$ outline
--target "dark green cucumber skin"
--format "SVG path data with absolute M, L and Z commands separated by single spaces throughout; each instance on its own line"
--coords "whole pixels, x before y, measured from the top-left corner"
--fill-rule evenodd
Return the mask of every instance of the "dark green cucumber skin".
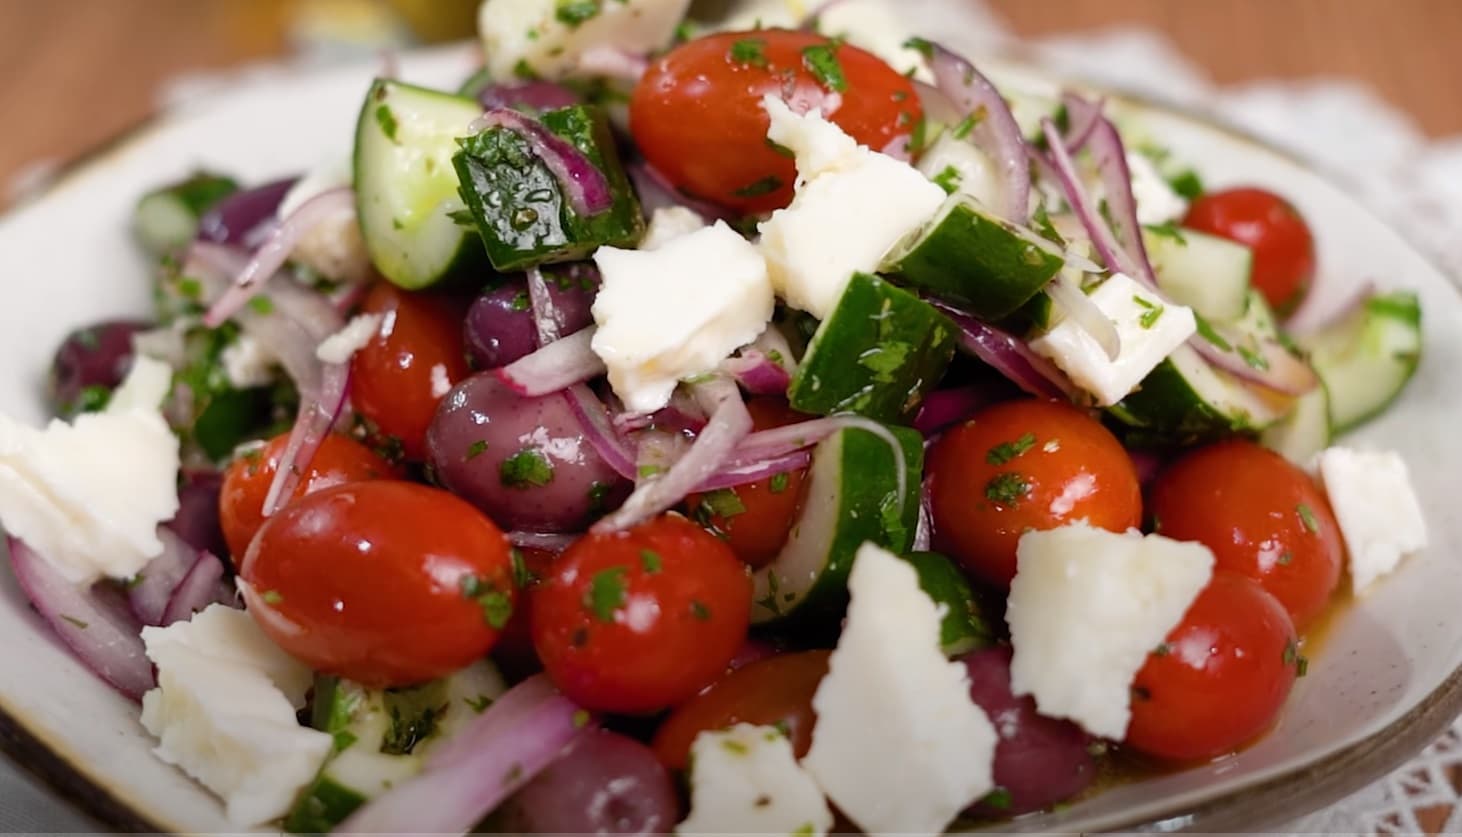
M 947 655 L 955 655 L 990 647 L 994 642 L 994 635 L 966 578 L 952 560 L 942 554 L 931 552 L 913 552 L 900 556 L 913 565 L 918 577 L 921 589 L 937 603 L 945 605 L 946 613 L 941 624 L 941 645 Z
M 569 205 L 556 178 L 532 153 L 528 141 L 509 129 L 493 127 L 459 141 L 462 148 L 453 158 L 463 199 L 472 215 L 494 268 L 505 273 L 546 263 L 581 260 L 601 245 L 628 246 L 637 243 L 644 233 L 644 220 L 637 198 L 623 171 L 605 113 L 593 106 L 576 106 L 543 113 L 541 119 L 543 126 L 581 151 L 607 177 L 614 200 L 611 208 L 592 216 L 579 216 Z
M 320 775 L 304 791 L 283 822 L 283 830 L 293 834 L 328 834 L 366 802 L 364 797 Z
M 1414 291 L 1393 291 L 1372 297 L 1365 303 L 1365 317 L 1381 316 L 1400 321 L 1420 330 L 1422 315 L 1419 297 Z M 1420 346 L 1418 354 L 1393 357 L 1405 367 L 1404 378 L 1391 397 L 1377 403 L 1371 408 L 1355 415 L 1336 418 L 1332 415 L 1332 436 L 1338 436 L 1354 429 L 1372 420 L 1387 410 L 1397 397 L 1403 392 L 1418 368 L 1420 361 Z M 1366 331 L 1364 323 L 1355 335 L 1358 340 Z M 1317 363 L 1317 370 L 1322 376 L 1329 373 L 1328 369 L 1321 370 Z
M 1026 334 L 1033 331 L 1043 331 L 1050 328 L 1052 320 L 1052 301 L 1046 293 L 1038 292 L 1011 315 L 997 323 L 1001 329 L 1014 334 Z
M 1139 388 L 1109 409 L 1109 413 L 1124 424 L 1135 429 L 1128 440 L 1139 447 L 1187 446 L 1239 434 L 1252 433 L 1255 429 L 1241 420 L 1236 420 L 1213 408 L 1196 393 L 1171 361 L 1164 359 L 1142 382 Z
M 1019 238 L 1008 224 L 983 213 L 966 203 L 954 203 L 933 225 L 919 232 L 920 242 L 887 268 L 887 272 L 899 274 L 911 285 L 925 289 L 958 305 L 980 319 L 994 321 L 1011 316 L 1033 297 L 1064 266 L 1061 258 Z M 937 243 L 929 240 L 937 236 Z
M 823 415 L 850 412 L 888 423 L 904 423 L 915 413 L 927 392 L 942 378 L 955 352 L 955 327 L 928 303 L 880 278 L 866 274 L 856 274 L 831 314 L 821 323 L 787 392 L 791 406 L 799 411 Z

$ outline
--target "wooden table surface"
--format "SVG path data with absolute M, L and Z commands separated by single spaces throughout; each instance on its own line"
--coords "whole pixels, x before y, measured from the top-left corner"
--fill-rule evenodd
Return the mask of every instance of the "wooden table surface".
M 0 141 L 0 205 L 5 184 L 28 163 L 73 156 L 147 116 L 159 83 L 182 72 L 225 67 L 281 53 L 288 47 L 279 23 L 291 0 L 0 0 L 0 112 L 5 115 L 4 141 Z M 1180 50 L 1222 83 L 1270 77 L 1347 76 L 1369 82 L 1391 101 L 1411 113 L 1430 135 L 1462 134 L 1462 0 L 986 0 L 1018 33 L 1036 35 L 1094 29 L 1120 24 L 1142 24 L 1168 35 Z

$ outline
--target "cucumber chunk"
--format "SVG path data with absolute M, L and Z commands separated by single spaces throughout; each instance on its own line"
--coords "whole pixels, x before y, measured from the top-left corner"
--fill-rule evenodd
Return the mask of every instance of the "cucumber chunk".
M 145 249 L 155 255 L 163 255 L 188 245 L 197 234 L 200 218 L 217 203 L 238 189 L 238 185 L 232 178 L 207 172 L 199 172 L 184 180 L 149 192 L 140 199 L 134 211 L 133 226 L 136 236 Z
M 820 324 L 790 384 L 788 394 L 791 406 L 798 411 L 824 415 L 849 411 L 881 421 L 899 422 L 913 415 L 927 392 L 940 380 L 954 355 L 956 331 L 951 323 L 928 303 L 880 278 L 858 273 L 849 283 L 831 314 Z
M 969 582 L 950 559 L 940 554 L 931 552 L 913 552 L 901 557 L 913 565 L 918 575 L 920 587 L 935 603 L 944 607 L 945 613 L 941 625 L 941 647 L 946 656 L 953 657 L 992 645 L 994 641 L 994 634 L 982 613 Z
M 847 602 L 846 581 L 857 550 L 867 540 L 900 554 L 909 549 L 916 524 L 923 459 L 922 437 L 915 430 L 899 427 L 888 428 L 902 453 L 905 496 L 899 505 L 899 457 L 884 435 L 852 426 L 836 432 L 815 447 L 804 505 L 784 547 L 774 561 L 756 572 L 752 621 L 762 623 L 790 617 L 813 618 L 821 616 L 835 619 Z
M 928 224 L 906 237 L 886 256 L 880 272 L 900 275 L 910 284 L 952 301 L 980 319 L 995 321 L 1009 316 L 1032 298 L 1061 268 L 1065 262 L 1052 245 L 1031 231 L 991 215 L 967 194 L 952 195 Z
M 505 273 L 545 263 L 581 260 L 601 245 L 630 246 L 638 242 L 644 233 L 644 215 L 620 163 L 606 114 L 599 108 L 581 105 L 545 112 L 541 117 L 542 126 L 579 149 L 607 178 L 614 201 L 607 210 L 583 217 L 572 209 L 557 178 L 532 152 L 528 141 L 515 131 L 495 126 L 461 141 L 461 150 L 451 159 L 461 184 L 461 192 L 495 269 Z
M 1252 251 L 1242 244 L 1189 229 L 1146 227 L 1143 231 L 1143 240 L 1161 290 L 1176 302 L 1189 307 L 1206 319 L 1218 322 L 1238 321 L 1246 312 L 1252 269 Z
M 1222 370 L 1212 367 L 1190 345 L 1183 345 L 1174 351 L 1144 379 L 1140 387 L 1108 410 L 1119 421 L 1142 431 L 1139 435 L 1142 439 L 1169 444 L 1186 445 L 1234 434 L 1263 430 L 1286 414 L 1292 399 L 1269 395 L 1245 384 Z
M 1328 390 L 1333 435 L 1337 436 L 1360 425 L 1386 409 L 1414 375 L 1420 359 L 1422 344 L 1420 302 L 1414 291 L 1395 291 L 1372 297 L 1356 312 L 1316 334 L 1299 339 L 1300 345 L 1309 352 L 1312 364 Z
M 482 115 L 482 108 L 475 100 L 380 78 L 371 87 L 358 118 L 355 137 L 354 172 L 358 218 L 366 248 L 374 266 L 389 280 L 406 289 L 418 289 L 434 284 L 478 254 L 481 248 L 471 228 L 462 226 L 454 216 L 464 209 L 452 163 L 459 137 L 468 136 L 471 124 Z
M 1294 407 L 1284 418 L 1264 430 L 1260 437 L 1261 443 L 1300 467 L 1309 467 L 1315 456 L 1329 446 L 1332 438 L 1328 394 L 1323 384 L 1296 399 Z

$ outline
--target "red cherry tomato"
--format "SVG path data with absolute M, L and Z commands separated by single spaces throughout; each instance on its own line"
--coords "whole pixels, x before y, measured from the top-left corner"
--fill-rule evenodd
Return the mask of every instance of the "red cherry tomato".
M 444 491 L 414 483 L 381 480 L 344 484 L 305 496 L 273 515 L 252 541 L 240 574 L 251 587 L 250 611 L 272 641 L 311 667 L 375 687 L 404 686 L 446 676 L 488 653 L 510 616 L 515 596 L 508 545 L 502 531 L 470 504 Z
M 225 474 L 219 501 L 220 523 L 231 554 L 236 564 L 241 563 L 250 541 L 264 522 L 262 507 L 290 434 L 284 433 L 270 440 L 261 448 L 247 452 L 233 460 Z M 331 433 L 325 437 L 292 495 L 296 498 L 336 485 L 363 480 L 400 478 L 400 471 L 363 444 L 341 434 Z
M 687 502 L 692 518 L 724 538 L 738 557 L 755 569 L 763 567 L 775 559 L 784 544 L 801 508 L 805 493 L 806 467 L 717 492 L 689 495 Z M 807 416 L 792 410 L 783 399 L 772 397 L 751 398 L 747 404 L 757 431 L 793 424 L 805 420 Z
M 746 569 L 722 541 L 681 517 L 666 515 L 619 533 L 586 535 L 556 559 L 533 596 L 532 629 L 535 647 L 549 677 L 566 696 L 589 709 L 626 713 L 652 713 L 687 699 L 721 675 L 746 638 L 749 625 L 751 585 Z
M 417 462 L 425 457 L 425 435 L 441 399 L 454 385 L 469 376 L 462 326 L 464 312 L 451 298 L 433 293 L 411 293 L 386 282 L 376 282 L 366 296 L 362 308 L 365 313 L 381 314 L 384 319 L 378 333 L 352 358 L 351 402 L 387 441 L 395 441 L 406 458 Z
M 662 764 L 671 769 L 686 769 L 692 743 L 701 732 L 724 729 L 741 722 L 762 725 L 781 725 L 792 742 L 795 754 L 800 757 L 810 748 L 815 716 L 811 702 L 818 686 L 827 672 L 830 651 L 816 650 L 773 656 L 747 665 L 725 676 L 705 691 L 678 707 L 666 718 L 657 731 L 651 745 Z
M 1282 316 L 1295 310 L 1309 290 L 1315 271 L 1315 251 L 1312 233 L 1305 221 L 1291 204 L 1277 195 L 1259 188 L 1236 188 L 1204 194 L 1192 204 L 1182 225 L 1248 245 L 1253 250 L 1252 283 L 1264 296 L 1267 302 Z
M 1248 441 L 1232 440 L 1204 447 L 1185 456 L 1161 474 L 1151 490 L 1150 509 L 1156 530 L 1171 538 L 1201 542 L 1214 552 L 1218 568 L 1251 577 L 1285 606 L 1296 626 L 1302 629 L 1323 612 L 1338 584 L 1343 560 L 1343 538 L 1326 498 L 1309 475 L 1274 452 Z
M 878 151 L 907 142 L 924 114 L 911 81 L 868 52 L 812 33 L 781 30 L 713 34 L 681 45 L 652 64 L 634 91 L 629 110 L 634 140 L 650 163 L 684 191 L 746 213 L 770 211 L 790 203 L 796 173 L 793 159 L 767 141 L 769 118 L 761 106 L 765 94 L 778 95 L 800 112 L 816 107 L 861 144 Z
M 929 452 L 931 513 L 936 549 L 957 559 L 970 572 L 989 584 L 1008 586 L 1016 571 L 1016 545 L 1024 531 L 1051 529 L 1083 518 L 1093 526 L 1119 532 L 1141 523 L 1141 493 L 1134 464 L 1115 437 L 1097 421 L 1070 405 L 1033 399 L 1004 402 L 985 409 L 944 435 Z
M 1125 741 L 1130 746 L 1146 754 L 1169 760 L 1207 759 L 1230 752 L 1258 736 L 1274 723 L 1302 665 L 1294 627 L 1281 604 L 1250 579 L 1220 570 L 1194 601 L 1184 618 L 1138 672 L 1132 690 L 1132 716 Z

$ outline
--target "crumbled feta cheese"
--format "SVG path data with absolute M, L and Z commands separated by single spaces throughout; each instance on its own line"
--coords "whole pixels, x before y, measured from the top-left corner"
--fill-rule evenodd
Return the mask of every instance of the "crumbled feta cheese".
M 609 48 L 636 55 L 657 52 L 670 44 L 691 0 L 617 0 L 595 3 L 592 15 L 580 16 L 564 13 L 569 6 L 577 8 L 585 4 L 567 4 L 559 0 L 485 0 L 479 8 L 478 27 L 489 69 L 494 79 L 506 81 L 529 73 L 547 79 L 559 79 L 575 71 L 583 54 L 598 48 Z
M 1136 152 L 1127 152 L 1126 159 L 1130 174 L 1138 221 L 1141 225 L 1159 225 L 1180 219 L 1187 213 L 1188 201 L 1172 189 L 1170 185 L 1147 156 Z
M 689 208 L 680 206 L 658 208 L 654 211 L 645 234 L 637 248 L 641 250 L 654 250 L 673 239 L 705 228 L 708 224 L 700 214 Z
M 119 579 L 132 577 L 164 549 L 156 534 L 157 525 L 170 519 L 178 508 L 176 476 L 179 465 L 179 446 L 159 409 L 171 386 L 172 371 L 164 362 L 138 355 L 129 376 L 113 395 L 105 412 L 79 415 L 69 424 L 57 418 L 43 429 L 30 428 L 0 414 L 0 521 L 9 533 L 27 543 L 69 581 L 84 585 L 104 576 Z
M 1037 353 L 1051 360 L 1071 377 L 1073 382 L 1096 397 L 1098 406 L 1109 406 L 1116 403 L 1137 387 L 1154 368 L 1196 332 L 1196 321 L 1191 308 L 1166 302 L 1125 274 L 1115 273 L 1089 294 L 1091 301 L 1114 322 L 1121 342 L 1120 354 L 1112 361 L 1093 337 L 1073 320 L 1063 319 L 1044 334 L 1031 341 L 1030 346 Z
M 141 723 L 160 742 L 153 752 L 164 761 L 179 767 L 223 799 L 229 820 L 242 827 L 258 825 L 286 814 L 302 786 L 311 781 L 332 746 L 329 734 L 300 726 L 295 716 L 312 678 L 309 669 L 272 644 L 246 612 L 216 604 L 195 615 L 191 621 L 175 623 L 165 628 L 147 627 L 141 632 L 148 656 L 158 668 L 158 686 L 143 695 Z
M 348 362 L 354 353 L 371 341 L 379 332 L 383 316 L 379 314 L 361 314 L 356 316 L 339 331 L 329 336 L 317 346 L 316 357 L 324 363 L 341 364 Z
M 263 386 L 272 383 L 279 359 L 267 346 L 249 334 L 239 334 L 232 343 L 228 344 L 219 355 L 219 359 L 230 385 L 238 390 Z
M 678 381 L 713 370 L 736 349 L 757 338 L 771 318 L 774 300 L 764 260 L 754 247 L 723 222 L 673 239 L 650 251 L 602 247 L 594 255 L 603 283 L 591 309 L 598 328 L 591 347 L 605 363 L 612 388 L 632 412 L 651 412 L 665 406 Z
M 854 273 L 875 271 L 888 251 L 906 235 L 926 223 L 946 198 L 943 190 L 910 165 L 862 146 L 815 111 L 801 116 L 771 94 L 763 101 L 772 123 L 767 137 L 796 154 L 799 180 L 794 201 L 759 225 L 761 251 L 765 256 L 774 287 L 787 303 L 823 319 L 830 313 Z
M 725 730 L 700 732 L 692 746 L 692 802 L 690 815 L 676 827 L 677 834 L 777 834 L 820 837 L 830 829 L 834 820 L 821 791 L 810 777 L 796 762 L 790 741 L 774 727 L 739 723 Z
M 994 208 L 1000 205 L 1002 190 L 1001 178 L 990 158 L 967 139 L 960 139 L 944 134 L 920 157 L 918 168 L 927 178 L 949 191 L 969 195 L 985 207 Z
M 144 355 L 163 362 L 175 368 L 181 368 L 187 363 L 187 350 L 186 339 L 187 333 L 201 322 L 199 318 L 187 316 L 179 316 L 167 325 L 136 333 L 132 337 L 132 347 L 135 354 Z
M 292 250 L 291 259 L 309 268 L 321 276 L 334 281 L 357 283 L 367 280 L 371 274 L 371 264 L 357 221 L 354 208 L 325 217 L 302 234 Z M 311 199 L 325 192 L 353 186 L 353 179 L 348 156 L 330 160 L 309 172 L 292 186 L 281 201 L 276 216 L 281 222 Z
M 1395 452 L 1365 451 L 1333 446 L 1319 454 L 1317 469 L 1346 544 L 1353 591 L 1361 593 L 1382 576 L 1394 570 L 1405 556 L 1427 547 L 1427 532 L 1419 501 L 1412 487 L 1406 462 Z
M 819 15 L 818 30 L 829 37 L 838 37 L 879 57 L 901 74 L 913 71 L 914 77 L 922 81 L 932 81 L 932 76 L 921 53 L 905 45 L 915 33 L 908 25 L 906 16 L 899 15 L 889 0 L 840 0 L 831 4 Z
M 966 667 L 946 659 L 940 648 L 942 609 L 921 589 L 912 565 L 867 542 L 858 550 L 848 583 L 851 599 L 844 628 L 830 662 L 829 671 L 815 693 L 813 706 L 818 716 L 812 746 L 803 763 L 827 795 L 856 825 L 869 834 L 939 834 L 960 811 L 993 788 L 992 767 L 998 736 L 988 717 L 970 698 Z
M 1095 735 L 1121 740 L 1130 721 L 1130 686 L 1148 656 L 1180 622 L 1187 609 L 1211 577 L 1214 558 L 1208 547 L 1135 532 L 1113 533 L 1078 523 L 1051 530 L 1027 532 L 1018 542 L 1018 570 L 1011 586 L 1006 613 L 1013 649 L 1012 690 L 1015 695 L 1032 694 L 1042 715 L 1073 720 Z
M 816 4 L 818 0 L 741 0 L 733 4 L 729 14 L 715 22 L 713 27 L 714 31 L 743 31 L 774 28 L 795 29 L 801 26 Z

